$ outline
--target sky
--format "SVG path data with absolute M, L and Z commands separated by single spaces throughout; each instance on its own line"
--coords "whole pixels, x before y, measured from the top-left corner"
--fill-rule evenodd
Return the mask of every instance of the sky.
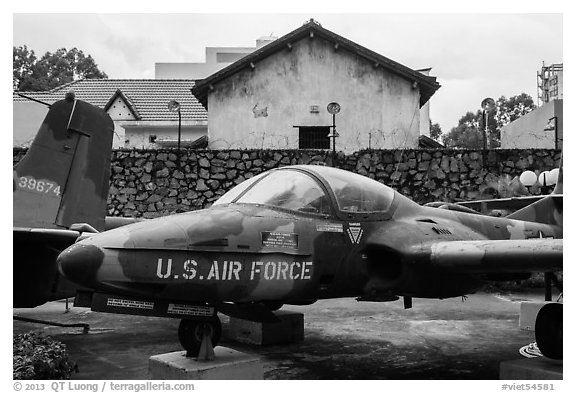
M 537 100 L 537 74 L 543 63 L 563 63 L 563 13 L 522 13 L 480 14 L 456 8 L 456 14 L 449 8 L 442 12 L 416 14 L 397 10 L 357 8 L 362 11 L 324 13 L 295 8 L 280 12 L 257 12 L 193 13 L 185 8 L 183 13 L 71 13 L 57 12 L 33 14 L 15 10 L 13 16 L 13 46 L 26 46 L 40 56 L 47 51 L 53 52 L 59 48 L 77 48 L 94 58 L 99 68 L 111 78 L 154 78 L 155 62 L 205 62 L 205 46 L 255 47 L 256 38 L 269 35 L 280 37 L 299 27 L 312 17 L 325 28 L 354 42 L 413 69 L 433 67 L 431 73 L 442 86 L 431 99 L 431 120 L 440 124 L 444 132 L 448 132 L 466 112 L 479 110 L 482 99 L 489 97 L 512 96 L 525 92 Z M 42 8 L 29 7 L 28 11 Z M 222 10 L 235 9 L 222 6 Z

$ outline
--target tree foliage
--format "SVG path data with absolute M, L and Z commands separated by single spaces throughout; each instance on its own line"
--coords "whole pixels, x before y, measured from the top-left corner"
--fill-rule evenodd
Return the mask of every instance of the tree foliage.
M 106 74 L 98 69 L 98 67 L 93 58 L 89 55 L 85 55 L 82 50 L 75 48 L 68 50 L 65 48 L 60 48 L 53 53 L 47 52 L 38 60 L 33 50 L 29 50 L 26 45 L 19 47 L 13 47 L 13 86 L 14 90 L 25 91 L 44 91 L 49 90 L 61 85 L 80 79 L 107 78 Z
M 18 380 L 41 379 L 69 379 L 76 366 L 70 363 L 66 346 L 50 337 L 38 332 L 13 335 L 13 379 Z
M 443 144 L 448 147 L 455 147 L 475 149 L 479 149 L 483 147 L 483 138 L 480 126 L 482 119 L 482 113 L 479 109 L 476 113 L 468 112 L 460 118 L 456 127 L 452 128 L 450 132 L 442 137 Z
M 15 48 L 17 47 L 13 47 L 13 89 L 17 90 L 22 79 L 27 75 L 31 75 L 33 72 L 33 64 L 36 64 L 37 59 L 33 51 L 28 50 L 27 46 L 26 46 Z
M 536 107 L 531 96 L 525 93 L 520 94 L 509 98 L 502 96 L 496 101 L 496 112 L 495 117 L 498 128 L 502 127 L 535 109 Z
M 501 135 L 500 130 L 504 126 L 535 109 L 535 105 L 531 96 L 525 93 L 508 98 L 501 96 L 496 102 L 495 110 L 487 112 L 479 110 L 476 113 L 468 112 L 460 118 L 456 127 L 452 128 L 450 132 L 442 137 L 444 145 L 448 147 L 476 149 L 481 149 L 484 145 L 483 135 L 485 130 L 487 130 L 487 148 L 496 148 L 500 146 Z
M 439 123 L 432 123 L 431 119 L 430 121 L 430 137 L 435 140 L 439 142 L 440 142 L 442 135 L 442 131 Z

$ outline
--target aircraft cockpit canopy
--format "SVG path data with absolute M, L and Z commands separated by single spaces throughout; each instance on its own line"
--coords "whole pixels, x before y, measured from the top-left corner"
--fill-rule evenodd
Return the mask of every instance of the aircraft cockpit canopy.
M 318 166 L 313 168 L 328 184 L 335 195 L 339 210 L 347 212 L 388 212 L 391 206 L 395 195 L 394 190 L 387 186 L 372 179 L 355 173 L 339 170 L 329 167 Z
M 258 182 L 239 198 L 236 202 L 241 203 L 259 204 L 278 207 L 298 211 L 322 214 L 331 214 L 330 201 L 320 184 L 313 178 L 304 172 L 293 170 L 282 170 L 273 172 Z
M 392 189 L 376 181 L 354 173 L 323 166 L 298 166 L 276 170 L 258 175 L 238 185 L 220 198 L 214 205 L 234 202 L 239 203 L 265 205 L 303 212 L 329 215 L 333 210 L 348 213 L 386 212 L 390 209 L 395 195 Z M 332 207 L 332 200 L 328 195 L 318 178 L 323 179 L 325 184 L 334 195 L 337 205 Z

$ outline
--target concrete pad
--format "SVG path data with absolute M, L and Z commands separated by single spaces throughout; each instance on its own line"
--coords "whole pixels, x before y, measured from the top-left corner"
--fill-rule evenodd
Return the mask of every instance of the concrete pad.
M 520 329 L 532 331 L 536 330 L 535 329 L 535 323 L 537 315 L 541 308 L 545 305 L 552 302 L 540 301 L 525 301 L 520 303 L 520 310 L 519 325 Z
M 281 321 L 273 323 L 254 322 L 236 318 L 230 318 L 228 338 L 243 343 L 261 345 L 267 345 L 293 343 L 303 341 L 304 337 L 304 318 L 303 313 L 287 311 L 276 311 L 275 314 Z
M 226 347 L 214 347 L 215 357 L 214 361 L 199 361 L 194 358 L 186 358 L 186 351 L 180 351 L 152 356 L 149 359 L 149 375 L 151 380 L 259 380 L 264 378 L 264 373 L 260 358 L 255 356 L 246 354 Z
M 533 358 L 526 358 L 517 360 L 501 362 L 500 367 L 500 380 L 563 380 L 563 362 L 559 360 L 555 360 L 544 357 L 535 357 Z
M 518 349 L 534 341 L 534 333 L 518 327 L 519 300 L 538 301 L 542 299 L 542 290 L 531 293 L 489 294 L 481 292 L 469 296 L 464 303 L 461 298 L 437 299 L 415 299 L 414 309 L 405 310 L 401 301 L 388 303 L 357 302 L 354 298 L 321 300 L 309 306 L 284 305 L 283 310 L 305 313 L 306 340 L 296 345 L 251 346 L 228 339 L 229 316 L 221 315 L 224 336 L 219 342 L 224 346 L 259 356 L 264 369 L 264 378 L 271 380 L 455 380 L 498 380 L 500 375 L 500 363 L 504 360 L 519 359 Z M 66 314 L 64 303 L 51 303 L 32 309 L 15 309 L 13 314 L 68 323 L 90 323 L 89 334 L 82 334 L 81 329 L 39 325 L 13 320 L 14 334 L 41 331 L 66 344 L 71 361 L 78 365 L 79 372 L 71 375 L 71 380 L 149 380 L 149 357 L 156 355 L 182 350 L 175 335 L 181 320 L 94 312 L 88 309 L 74 307 Z

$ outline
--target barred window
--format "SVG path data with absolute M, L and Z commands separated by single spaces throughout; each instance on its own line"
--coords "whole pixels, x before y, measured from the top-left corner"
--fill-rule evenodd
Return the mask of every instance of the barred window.
M 330 149 L 330 140 L 328 136 L 330 132 L 330 126 L 315 126 L 311 127 L 299 127 L 299 149 Z

